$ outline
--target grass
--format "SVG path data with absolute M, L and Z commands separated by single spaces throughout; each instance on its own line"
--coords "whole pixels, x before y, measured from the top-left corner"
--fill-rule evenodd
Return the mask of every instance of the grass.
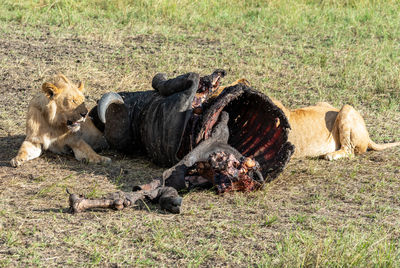
M 76 215 L 63 213 L 68 205 L 65 189 L 95 197 L 120 189 L 125 190 L 161 174 L 162 170 L 141 157 L 127 157 L 111 151 L 102 153 L 114 159 L 111 167 L 79 163 L 70 156 L 60 156 L 48 153 L 16 170 L 7 164 L 16 153 L 25 133 L 25 113 L 29 100 L 48 76 L 60 71 L 75 81 L 85 81 L 89 106 L 105 92 L 113 91 L 150 89 L 150 80 L 156 72 L 168 72 L 171 76 L 190 71 L 206 74 L 217 68 L 225 68 L 228 72 L 224 84 L 245 76 L 255 88 L 282 101 L 286 105 L 294 108 L 325 100 L 339 107 L 347 102 L 361 111 L 373 139 L 381 143 L 400 139 L 400 72 L 399 67 L 400 5 L 398 1 L 307 0 L 279 1 L 170 1 L 164 0 L 142 1 L 81 1 L 65 0 L 53 1 L 3 0 L 0 9 L 0 217 L 0 266 L 162 266 L 173 266 L 350 267 L 399 267 L 400 165 L 398 148 L 382 152 L 369 152 L 363 156 L 332 162 L 315 159 L 292 160 L 280 177 L 260 192 L 248 194 L 234 194 L 221 197 L 209 191 L 187 193 L 181 215 L 164 214 L 153 206 L 121 211 L 94 211 Z

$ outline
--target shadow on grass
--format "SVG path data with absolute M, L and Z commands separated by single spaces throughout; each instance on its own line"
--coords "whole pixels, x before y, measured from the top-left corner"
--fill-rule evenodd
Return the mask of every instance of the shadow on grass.
M 0 167 L 10 167 L 10 161 L 16 154 L 18 150 L 20 145 L 21 145 L 25 138 L 25 136 L 23 135 L 18 135 L 14 136 L 0 137 L 0 149 L 1 147 L 0 154 Z
M 58 209 L 52 208 L 48 209 L 35 209 L 31 210 L 34 212 L 38 212 L 49 213 L 49 212 L 54 213 L 70 213 L 70 209 L 68 208 L 60 208 Z
M 112 163 L 107 165 L 103 164 L 94 164 L 76 160 L 72 152 L 69 154 L 56 154 L 49 151 L 44 151 L 40 157 L 52 165 L 59 165 L 71 171 L 88 174 L 98 175 L 106 177 L 109 181 L 117 186 L 119 190 L 127 191 L 131 191 L 133 187 L 151 181 L 152 179 L 160 176 L 163 170 L 150 162 L 148 159 L 143 156 L 137 155 L 124 155 L 115 151 L 109 150 L 99 152 L 99 154 L 112 158 Z M 11 168 L 10 161 L 17 153 L 19 148 L 24 140 L 25 136 L 23 135 L 17 135 L 15 136 L 10 136 L 0 137 L 0 167 Z M 27 163 L 16 169 L 26 169 L 24 170 L 36 168 Z M 34 162 L 39 160 L 30 160 Z

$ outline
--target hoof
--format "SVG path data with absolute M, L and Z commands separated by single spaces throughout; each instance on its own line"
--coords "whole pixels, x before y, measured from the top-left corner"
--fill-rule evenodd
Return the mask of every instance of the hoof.
M 180 213 L 180 209 L 182 202 L 182 197 L 178 196 L 179 197 L 172 197 L 160 198 L 160 202 L 159 202 L 162 209 L 167 210 L 167 211 L 175 214 L 179 214 Z

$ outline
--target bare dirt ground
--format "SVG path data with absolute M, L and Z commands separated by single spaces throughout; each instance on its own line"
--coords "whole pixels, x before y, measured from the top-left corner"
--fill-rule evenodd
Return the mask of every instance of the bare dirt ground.
M 54 36 L 42 29 L 39 37 L 26 37 L 21 34 L 3 34 L 0 39 L 0 229 L 0 251 L 1 265 L 86 265 L 95 264 L 156 265 L 162 263 L 166 265 L 249 265 L 268 263 L 285 266 L 283 255 L 293 259 L 297 253 L 306 263 L 314 263 L 318 256 L 329 255 L 331 250 L 353 260 L 352 252 L 335 249 L 336 242 L 341 241 L 356 251 L 366 242 L 376 251 L 400 238 L 400 224 L 398 220 L 400 213 L 400 149 L 396 148 L 382 152 L 369 152 L 362 156 L 331 162 L 315 159 L 293 160 L 280 177 L 260 192 L 248 194 L 234 194 L 221 197 L 210 191 L 188 193 L 184 198 L 182 215 L 165 214 L 153 206 L 117 212 L 100 210 L 74 215 L 65 213 L 68 205 L 65 189 L 95 198 L 118 189 L 129 190 L 133 185 L 148 181 L 163 171 L 142 157 L 123 156 L 112 151 L 102 152 L 114 160 L 110 166 L 90 165 L 76 161 L 73 157 L 48 153 L 15 169 L 9 166 L 9 161 L 16 153 L 24 138 L 26 109 L 31 98 L 39 89 L 45 78 L 57 72 L 62 72 L 75 81 L 82 80 L 86 83 L 89 108 L 106 91 L 149 89 L 151 78 L 162 64 L 147 63 L 145 58 L 157 52 L 163 37 L 133 36 L 111 44 L 93 39 L 84 39 L 74 36 Z M 392 126 L 400 123 L 400 117 L 382 113 L 366 115 L 367 124 L 376 137 L 384 136 L 399 140 L 400 131 Z M 210 72 L 213 68 L 200 61 L 194 71 Z M 139 50 L 143 58 L 129 57 L 131 50 Z M 180 68 L 190 66 L 189 62 Z

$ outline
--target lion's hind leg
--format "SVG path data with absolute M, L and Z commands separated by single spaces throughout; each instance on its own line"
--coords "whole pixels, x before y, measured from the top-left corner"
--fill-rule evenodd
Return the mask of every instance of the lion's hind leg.
M 10 162 L 11 166 L 16 167 L 20 166 L 22 163 L 31 160 L 40 156 L 42 151 L 41 144 L 35 143 L 25 140 L 22 144 L 18 152 L 17 156 L 13 158 Z
M 336 137 L 339 142 L 340 140 L 340 149 L 336 151 L 327 154 L 323 157 L 327 160 L 334 160 L 345 157 L 348 157 L 355 153 L 360 154 L 366 152 L 370 138 L 369 140 L 369 135 L 367 131 L 365 123 L 362 117 L 352 106 L 348 105 L 344 105 L 338 114 L 335 122 L 333 130 L 333 134 L 339 135 Z

